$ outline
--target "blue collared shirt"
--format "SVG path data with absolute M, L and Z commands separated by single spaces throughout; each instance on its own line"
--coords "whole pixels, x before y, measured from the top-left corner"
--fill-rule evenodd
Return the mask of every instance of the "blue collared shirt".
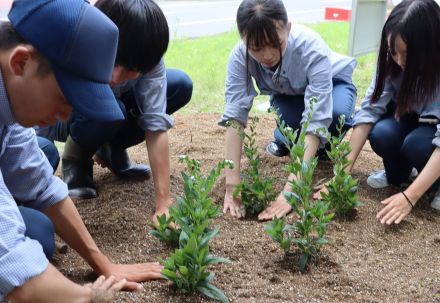
M 304 95 L 305 110 L 301 124 L 305 123 L 310 106 L 310 97 L 317 97 L 318 101 L 315 105 L 312 120 L 307 131 L 312 132 L 319 128 L 328 128 L 332 121 L 333 102 L 332 97 L 332 80 L 338 79 L 352 84 L 352 74 L 356 64 L 356 59 L 332 52 L 320 36 L 310 29 L 296 24 L 289 35 L 286 50 L 282 58 L 282 66 L 273 71 L 265 67 L 249 56 L 249 71 L 261 94 L 266 95 L 284 94 L 289 95 Z M 248 80 L 246 68 L 246 47 L 241 40 L 230 55 L 227 69 L 225 110 L 219 122 L 223 126 L 227 121 L 233 119 L 246 127 L 248 117 L 254 98 L 257 94 L 252 82 Z
M 57 177 L 53 175 L 52 168 L 37 143 L 35 132 L 32 128 L 25 128 L 16 123 L 11 110 L 10 104 L 4 84 L 2 76 L 0 71 L 0 300 L 4 299 L 13 289 L 22 285 L 28 280 L 39 275 L 46 270 L 48 263 L 40 244 L 36 241 L 24 236 L 25 226 L 15 201 L 20 201 L 25 206 L 40 210 L 44 209 L 59 202 L 68 196 L 67 186 Z
M 134 96 L 140 113 L 138 121 L 139 127 L 144 130 L 155 131 L 166 131 L 174 125 L 174 120 L 170 115 L 166 114 L 167 100 L 167 87 L 166 70 L 165 65 L 162 59 L 157 66 L 147 73 L 141 75 L 135 79 L 134 79 L 113 87 L 113 91 L 117 99 L 120 98 L 123 93 L 127 92 L 131 89 L 133 89 Z
M 353 120 L 353 126 L 361 124 L 371 123 L 373 124 L 379 120 L 387 111 L 387 106 L 390 102 L 394 102 L 400 89 L 403 76 L 403 72 L 401 74 L 393 79 L 389 77 L 385 80 L 383 92 L 376 103 L 372 104 L 370 102 L 375 86 L 376 75 L 372 78 L 372 82 L 367 90 L 366 95 L 361 104 L 361 108 L 355 113 Z M 412 111 L 416 113 L 420 116 L 434 116 L 440 119 L 440 85 L 439 88 L 439 93 L 434 100 L 421 107 L 413 107 Z M 437 131 L 433 140 L 433 145 L 440 147 L 440 125 L 437 123 Z

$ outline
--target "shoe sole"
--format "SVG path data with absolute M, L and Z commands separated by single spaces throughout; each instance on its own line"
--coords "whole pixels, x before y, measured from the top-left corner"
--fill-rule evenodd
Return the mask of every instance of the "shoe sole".
M 145 181 L 150 179 L 151 177 L 151 170 L 147 175 L 143 176 L 136 177 L 130 178 L 123 178 L 114 171 L 109 164 L 97 155 L 95 154 L 93 157 L 94 162 L 95 162 L 103 168 L 106 168 L 112 173 L 119 178 L 124 179 L 122 180 L 137 181 Z

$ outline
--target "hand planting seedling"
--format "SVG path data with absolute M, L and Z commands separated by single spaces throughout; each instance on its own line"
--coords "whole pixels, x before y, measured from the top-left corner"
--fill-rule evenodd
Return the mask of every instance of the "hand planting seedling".
M 233 169 L 233 162 L 229 160 L 225 160 L 218 163 L 217 167 L 213 168 L 205 178 L 201 171 L 201 167 L 199 162 L 184 155 L 179 157 L 179 163 L 186 162 L 188 173 L 180 172 L 184 181 L 184 196 L 176 198 L 176 205 L 171 206 L 169 219 L 166 219 L 164 215 L 157 217 L 159 225 L 151 225 L 155 229 L 150 231 L 150 234 L 168 243 L 176 243 L 182 230 L 188 234 L 192 233 L 193 228 L 199 228 L 209 221 L 205 220 L 217 217 L 220 213 L 220 207 L 214 204 L 209 195 L 217 179 L 225 167 Z
M 175 240 L 176 235 L 180 232 L 178 239 L 179 248 L 166 260 L 162 262 L 164 269 L 162 273 L 165 278 L 171 281 L 184 293 L 190 293 L 194 291 L 198 291 L 211 298 L 223 302 L 229 302 L 223 292 L 209 283 L 215 275 L 206 271 L 208 264 L 227 262 L 227 259 L 215 257 L 209 254 L 209 241 L 218 234 L 218 229 L 213 230 L 209 228 L 209 220 L 220 215 L 220 207 L 214 204 L 209 195 L 217 179 L 225 167 L 233 169 L 233 161 L 226 160 L 222 161 L 206 176 L 202 175 L 200 162 L 185 156 L 181 156 L 178 162 L 184 162 L 187 166 L 187 172 L 181 172 L 184 183 L 184 195 L 177 198 L 177 205 L 170 207 L 170 220 L 163 217 L 158 218 L 159 226 L 154 235 L 160 239 L 170 239 Z M 169 231 L 171 222 L 180 228 L 173 233 Z
M 322 199 L 328 203 L 337 216 L 344 217 L 351 212 L 357 207 L 363 204 L 359 202 L 357 194 L 358 186 L 358 181 L 353 178 L 350 174 L 346 172 L 346 168 L 351 164 L 348 158 L 351 148 L 349 142 L 344 140 L 345 133 L 342 129 L 345 122 L 345 117 L 340 115 L 338 126 L 337 125 L 338 136 L 332 136 L 327 133 L 327 137 L 330 144 L 330 149 L 327 154 L 334 166 L 333 168 L 334 178 L 331 179 L 326 186 L 327 192 L 325 191 L 321 192 Z
M 248 135 L 235 121 L 228 122 L 228 126 L 235 128 L 243 143 L 244 154 L 249 161 L 249 166 L 245 169 L 240 182 L 235 188 L 233 194 L 234 198 L 240 198 L 245 208 L 245 212 L 255 215 L 259 213 L 269 205 L 276 197 L 276 193 L 273 187 L 273 180 L 268 178 L 263 178 L 259 170 L 261 159 L 258 153 L 258 149 L 255 142 L 256 132 L 256 126 L 259 121 L 259 117 L 251 117 L 250 132 Z
M 300 252 L 299 265 L 300 272 L 304 272 L 309 258 L 315 256 L 318 252 L 320 247 L 328 242 L 325 236 L 327 226 L 333 217 L 333 214 L 328 214 L 329 204 L 322 201 L 313 201 L 312 197 L 313 191 L 313 173 L 317 164 L 317 156 L 307 161 L 304 158 L 306 148 L 305 139 L 307 129 L 313 114 L 313 108 L 316 98 L 312 98 L 310 110 L 306 121 L 302 126 L 300 133 L 296 130 L 286 127 L 284 122 L 277 116 L 277 123 L 280 130 L 286 139 L 291 159 L 290 163 L 286 165 L 286 170 L 295 177 L 290 181 L 290 192 L 284 192 L 287 201 L 292 207 L 297 216 L 292 226 L 287 224 L 284 218 L 270 223 L 265 226 L 267 234 L 279 242 L 283 250 L 287 253 L 289 249 L 288 245 L 290 238 Z M 284 235 L 285 232 L 289 233 L 290 229 L 292 235 Z

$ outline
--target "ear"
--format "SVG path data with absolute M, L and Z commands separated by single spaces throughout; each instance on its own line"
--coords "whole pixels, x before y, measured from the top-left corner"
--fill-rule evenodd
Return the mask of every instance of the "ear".
M 31 59 L 33 50 L 30 49 L 24 46 L 16 46 L 10 54 L 9 59 L 9 66 L 10 70 L 14 75 L 19 76 L 23 76 L 26 70 L 26 67 L 29 66 L 29 63 Z
M 287 32 L 290 33 L 292 25 L 292 22 L 290 21 L 288 21 L 287 26 Z

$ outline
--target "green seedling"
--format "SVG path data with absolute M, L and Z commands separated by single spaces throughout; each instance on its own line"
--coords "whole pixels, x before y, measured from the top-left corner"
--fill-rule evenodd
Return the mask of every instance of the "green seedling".
M 268 206 L 268 204 L 276 198 L 276 193 L 273 184 L 273 180 L 269 178 L 263 178 L 259 170 L 261 159 L 258 153 L 258 148 L 255 141 L 256 135 L 256 126 L 259 121 L 259 117 L 251 117 L 250 132 L 248 135 L 237 122 L 233 121 L 229 123 L 229 126 L 235 128 L 243 143 L 244 154 L 249 161 L 249 166 L 244 170 L 240 183 L 234 188 L 233 196 L 240 199 L 245 208 L 246 213 L 250 213 L 251 215 L 255 215 L 259 213 Z
M 290 185 L 290 192 L 284 192 L 287 202 L 291 205 L 293 210 L 296 214 L 296 219 L 291 226 L 286 224 L 285 219 L 274 223 L 279 237 L 282 230 L 287 231 L 292 230 L 292 241 L 300 252 L 299 265 L 300 272 L 304 272 L 310 257 L 314 257 L 318 252 L 321 246 L 329 242 L 325 237 L 328 223 L 332 220 L 333 214 L 329 213 L 329 204 L 323 201 L 314 201 L 312 197 L 314 189 L 313 184 L 313 174 L 317 164 L 317 158 L 314 157 L 308 160 L 304 159 L 306 147 L 306 133 L 313 114 L 313 108 L 317 98 L 312 98 L 311 103 L 311 107 L 306 121 L 303 125 L 299 134 L 297 129 L 294 131 L 290 128 L 285 126 L 284 122 L 277 116 L 277 123 L 280 130 L 286 139 L 291 159 L 290 163 L 286 165 L 286 170 L 295 177 L 289 181 Z M 288 251 L 286 240 L 282 246 L 284 252 Z M 280 239 L 288 239 L 290 236 L 284 236 Z M 267 231 L 274 229 L 267 229 Z
M 346 168 L 352 163 L 348 158 L 348 156 L 351 151 L 350 143 L 344 140 L 345 134 L 343 131 L 343 126 L 345 122 L 345 117 L 340 115 L 337 128 L 338 134 L 337 136 L 332 136 L 327 133 L 327 137 L 330 144 L 330 150 L 326 153 L 334 165 L 333 170 L 334 177 L 330 180 L 326 186 L 328 193 L 322 191 L 322 199 L 330 204 L 335 214 L 343 218 L 357 207 L 363 205 L 358 199 L 357 191 L 358 189 L 358 181 L 346 172 Z
M 214 274 L 206 271 L 207 267 L 212 264 L 229 262 L 227 259 L 216 257 L 209 254 L 209 240 L 217 234 L 219 230 L 215 230 L 204 234 L 203 236 L 195 233 L 189 236 L 184 232 L 182 232 L 179 246 L 182 247 L 175 250 L 168 259 L 163 262 L 164 268 L 162 272 L 165 278 L 171 281 L 184 293 L 190 293 L 198 291 L 210 298 L 223 302 L 230 302 L 223 292 L 209 282 L 214 278 Z
M 275 217 L 272 221 L 264 225 L 264 228 L 267 234 L 275 241 L 280 244 L 280 247 L 284 250 L 285 254 L 288 254 L 290 250 L 292 242 L 292 238 L 288 232 L 292 229 L 291 225 L 286 224 L 286 217 L 279 218 Z
M 179 161 L 185 163 L 187 167 L 187 171 L 182 171 L 182 177 L 184 181 L 184 193 L 182 197 L 178 197 L 176 205 L 170 208 L 170 216 L 171 220 L 159 219 L 167 231 L 171 222 L 175 225 L 179 227 L 180 234 L 177 248 L 168 259 L 161 262 L 164 266 L 162 273 L 165 278 L 171 281 L 184 293 L 189 293 L 198 291 L 210 298 L 223 302 L 229 302 L 224 293 L 210 283 L 215 275 L 206 271 L 208 265 L 216 263 L 228 262 L 227 259 L 216 257 L 209 254 L 209 241 L 218 234 L 218 230 L 213 230 L 209 228 L 209 220 L 216 217 L 220 214 L 220 209 L 218 205 L 215 205 L 209 195 L 217 179 L 225 167 L 233 168 L 233 162 L 226 160 L 222 161 L 205 176 L 201 173 L 201 166 L 199 162 L 186 156 L 181 156 Z M 162 236 L 163 233 L 158 232 L 158 236 Z
M 167 219 L 165 214 L 162 215 L 157 217 L 158 224 L 156 225 L 149 225 L 154 228 L 148 232 L 150 233 L 150 234 L 163 241 L 167 243 L 177 243 L 180 235 L 180 230 L 175 229 L 170 227 L 174 224 L 172 216 Z

